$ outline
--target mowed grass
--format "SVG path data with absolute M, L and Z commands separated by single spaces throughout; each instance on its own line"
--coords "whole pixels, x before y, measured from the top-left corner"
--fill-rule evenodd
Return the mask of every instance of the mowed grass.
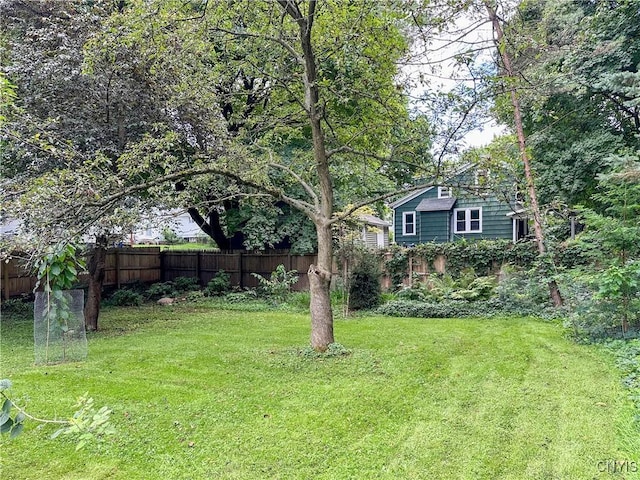
M 559 326 L 527 318 L 443 320 L 368 318 L 336 320 L 336 339 L 352 351 L 350 356 L 319 359 L 301 354 L 309 339 L 308 317 L 302 314 L 225 312 L 184 305 L 166 308 L 112 309 L 103 312 L 101 333 L 89 335 L 89 357 L 85 362 L 51 366 L 34 366 L 31 330 L 29 322 L 2 322 L 2 376 L 14 381 L 13 396 L 27 398 L 30 412 L 44 417 L 71 413 L 75 398 L 88 390 L 98 406 L 110 405 L 116 435 L 75 453 L 75 442 L 67 437 L 49 438 L 54 428 L 37 429 L 31 423 L 17 440 L 1 439 L 2 479 L 559 479 L 639 478 L 637 473 L 611 474 L 604 461 L 640 461 L 640 434 L 612 359 L 598 347 L 577 345 L 564 338 Z

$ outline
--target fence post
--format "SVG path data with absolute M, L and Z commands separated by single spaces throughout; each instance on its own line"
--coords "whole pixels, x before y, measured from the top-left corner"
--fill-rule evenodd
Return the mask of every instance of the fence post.
M 3 275 L 3 289 L 4 297 L 5 301 L 10 299 L 9 276 L 9 263 L 4 261 L 3 261 L 1 266 L 0 264 L 0 269 L 2 269 Z
M 165 280 L 165 257 L 166 251 L 164 251 L 160 250 L 159 254 L 160 272 L 160 282 L 164 282 Z
M 197 253 L 196 251 L 195 272 L 195 276 L 198 280 L 198 284 L 202 286 L 203 282 L 201 278 L 201 253 L 199 250 Z
M 243 273 L 244 275 L 243 268 L 243 256 L 242 252 L 238 252 L 238 261 L 239 281 L 239 287 L 242 288 L 244 287 L 243 280 Z
M 115 272 L 116 288 L 119 290 L 121 287 L 120 272 L 120 258 L 119 251 L 116 247 L 115 252 Z

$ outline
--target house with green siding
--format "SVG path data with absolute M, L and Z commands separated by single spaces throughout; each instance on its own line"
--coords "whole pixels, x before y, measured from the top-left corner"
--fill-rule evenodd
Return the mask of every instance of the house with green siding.
M 515 242 L 528 236 L 528 220 L 522 206 L 518 201 L 515 186 L 512 190 L 513 194 L 497 193 L 490 188 L 491 183 L 490 172 L 480 169 L 473 165 L 466 165 L 442 185 L 434 185 L 412 193 L 394 202 L 390 206 L 394 213 L 393 223 L 394 239 L 398 245 L 410 246 L 428 242 L 449 242 L 464 239 L 470 240 L 485 239 L 510 239 Z

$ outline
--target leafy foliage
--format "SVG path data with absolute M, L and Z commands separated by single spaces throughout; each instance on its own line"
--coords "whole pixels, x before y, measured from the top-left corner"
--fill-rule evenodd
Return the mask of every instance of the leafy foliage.
M 291 286 L 297 282 L 299 278 L 296 270 L 287 271 L 283 264 L 277 266 L 275 271 L 273 271 L 268 279 L 257 273 L 252 273 L 252 276 L 258 279 L 260 286 L 259 290 L 266 296 L 276 302 L 282 302 L 291 290 Z
M 62 435 L 68 435 L 77 438 L 76 451 L 85 447 L 87 443 L 116 433 L 110 421 L 111 410 L 105 406 L 98 409 L 94 406 L 94 400 L 86 394 L 78 398 L 75 412 L 72 417 L 66 420 L 59 420 L 43 419 L 35 417 L 19 406 L 10 398 L 9 391 L 12 385 L 10 380 L 4 378 L 0 383 L 0 397 L 4 399 L 0 413 L 0 434 L 8 434 L 12 440 L 23 432 L 25 420 L 31 420 L 41 424 L 53 424 L 61 427 L 52 434 L 52 439 Z
M 108 303 L 117 306 L 139 306 L 143 304 L 144 298 L 141 294 L 133 290 L 127 289 L 119 289 L 114 292 L 109 299 Z
M 461 241 L 445 243 L 422 243 L 411 249 L 404 249 L 396 246 L 391 250 L 392 256 L 385 264 L 385 268 L 392 278 L 394 286 L 399 286 L 407 275 L 409 257 L 425 261 L 430 271 L 436 270 L 433 263 L 440 255 L 445 258 L 447 272 L 453 277 L 457 277 L 466 269 L 471 269 L 480 275 L 489 275 L 497 272 L 503 264 L 530 267 L 534 264 L 539 255 L 533 242 L 519 242 L 515 244 L 507 240 L 482 240 L 474 242 Z
M 376 313 L 388 316 L 426 318 L 451 318 L 474 317 L 484 317 L 502 315 L 508 313 L 503 304 L 495 299 L 486 301 L 470 302 L 459 300 L 444 300 L 436 302 L 432 302 L 412 300 L 393 300 L 377 308 Z
M 578 241 L 584 244 L 595 244 L 598 248 L 592 254 L 600 269 L 586 272 L 579 270 L 573 276 L 578 277 L 581 273 L 583 278 L 574 278 L 575 283 L 583 288 L 577 289 L 573 299 L 574 309 L 570 321 L 577 335 L 599 336 L 615 334 L 616 330 L 624 337 L 640 330 L 640 239 L 640 186 L 638 182 L 640 168 L 636 157 L 618 162 L 618 167 L 610 173 L 600 177 L 599 192 L 594 198 L 600 206 L 603 213 L 598 213 L 591 209 L 582 208 L 582 212 L 586 226 L 585 230 L 579 237 Z
M 610 169 L 609 156 L 630 149 L 637 149 L 640 120 L 637 100 L 640 96 L 637 67 L 640 57 L 639 27 L 637 5 L 632 1 L 610 3 L 573 0 L 564 2 L 520 2 L 518 11 L 509 22 L 510 45 L 520 71 L 530 87 L 520 90 L 525 127 L 538 179 L 538 185 L 543 203 L 560 202 L 570 205 L 580 204 L 595 207 L 592 196 L 597 190 L 597 175 Z M 508 118 L 504 111 L 502 119 Z
M 471 301 L 486 300 L 492 297 L 497 285 L 497 281 L 496 276 L 476 277 L 474 270 L 469 268 L 464 270 L 459 277 L 454 279 L 451 275 L 434 273 L 430 274 L 423 279 L 416 276 L 410 287 L 405 288 L 399 291 L 396 296 L 401 299 L 416 300 L 431 302 L 446 300 L 462 300 Z
M 72 244 L 63 244 L 52 247 L 48 253 L 36 263 L 36 273 L 38 280 L 36 288 L 44 281 L 44 292 L 51 292 L 71 289 L 77 281 L 78 272 L 78 268 L 84 268 L 84 261 L 77 256 L 78 251 L 77 247 Z
M 174 279 L 173 283 L 178 292 L 186 292 L 199 289 L 198 281 L 200 280 L 194 277 L 187 277 L 179 276 Z
M 349 310 L 372 309 L 379 305 L 381 300 L 381 288 L 380 284 L 381 270 L 379 257 L 366 250 L 360 253 L 350 274 L 349 291 Z
M 640 424 L 640 339 L 623 341 L 617 340 L 608 342 L 606 346 L 616 358 L 616 364 L 623 374 L 623 384 L 629 391 L 629 397 L 633 403 L 637 411 L 635 418 L 637 424 Z
M 71 289 L 77 281 L 78 269 L 84 265 L 82 259 L 77 258 L 77 249 L 73 244 L 51 246 L 49 253 L 36 263 L 38 281 L 35 288 L 44 282 L 44 309 L 42 314 L 44 334 L 44 363 L 50 363 L 50 353 L 57 339 L 61 339 L 63 346 L 61 360 L 67 361 L 67 345 L 73 344 L 75 331 L 71 328 L 73 324 L 73 313 L 71 309 L 71 299 L 67 291 Z M 80 328 L 84 330 L 84 322 L 82 318 Z
M 33 306 L 32 302 L 26 300 L 21 298 L 14 298 L 10 299 L 2 300 L 1 304 L 2 316 L 8 315 L 25 316 L 33 312 Z
M 145 295 L 148 298 L 153 300 L 158 299 L 162 297 L 166 297 L 177 296 L 178 292 L 173 282 L 158 282 L 153 284 L 146 290 Z
M 222 295 L 230 291 L 231 291 L 231 276 L 223 270 L 219 270 L 216 274 L 213 279 L 210 280 L 204 290 L 205 296 L 215 296 Z
M 169 228 L 165 228 L 162 232 L 163 237 L 165 242 L 170 245 L 176 245 L 184 243 L 184 240 L 177 235 L 173 230 Z

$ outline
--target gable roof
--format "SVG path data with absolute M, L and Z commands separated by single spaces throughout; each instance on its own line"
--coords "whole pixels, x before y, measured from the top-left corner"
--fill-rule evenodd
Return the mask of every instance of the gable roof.
M 373 215 L 367 214 L 361 214 L 357 217 L 366 224 L 369 225 L 379 227 L 387 227 L 391 226 L 391 223 L 381 219 Z
M 436 187 L 434 186 L 429 186 L 429 187 L 418 190 L 411 193 L 390 204 L 389 203 L 390 208 L 394 209 L 410 201 L 428 191 Z
M 439 185 L 432 185 L 427 187 L 413 192 L 389 204 L 390 208 L 395 209 L 400 206 L 412 200 L 430 190 L 438 186 Z M 449 178 L 451 178 L 461 174 L 470 169 L 475 165 L 471 163 L 467 163 L 458 170 L 453 173 Z M 446 180 L 442 183 L 446 184 Z
M 424 199 L 420 202 L 416 208 L 416 211 L 424 212 L 439 211 L 447 211 L 451 210 L 457 199 L 453 197 L 446 198 L 440 198 Z

